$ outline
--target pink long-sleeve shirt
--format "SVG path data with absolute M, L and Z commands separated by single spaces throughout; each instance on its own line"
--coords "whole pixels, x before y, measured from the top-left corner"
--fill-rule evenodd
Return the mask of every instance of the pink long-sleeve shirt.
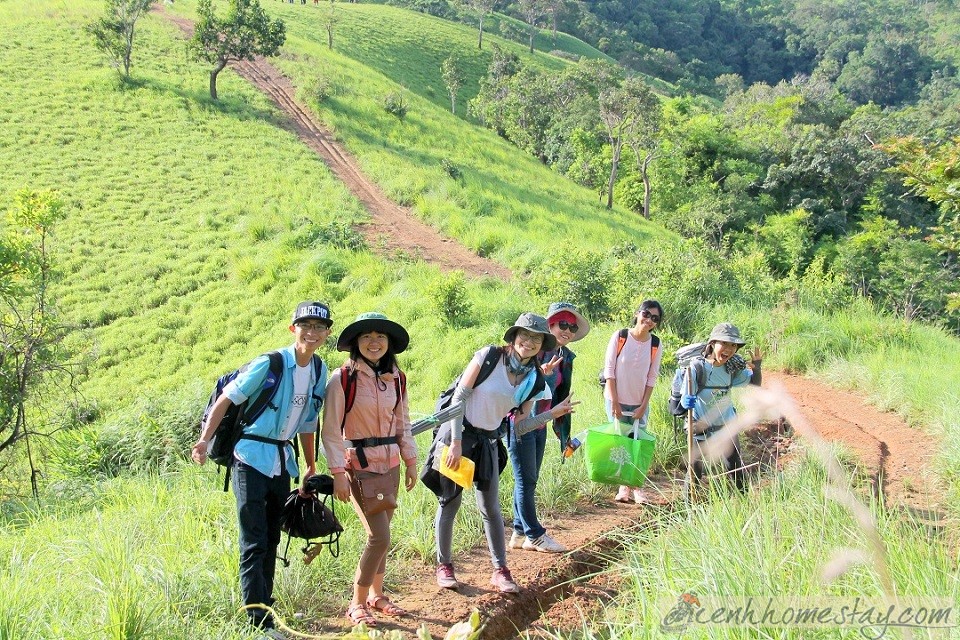
M 618 357 L 616 353 L 619 332 L 614 332 L 608 344 L 604 365 L 604 377 L 609 381 L 605 388 L 605 398 L 611 399 L 610 384 L 616 384 L 619 404 L 638 405 L 642 403 L 645 387 L 653 387 L 658 377 L 662 353 L 662 348 L 651 358 L 652 339 L 649 335 L 645 341 L 640 342 L 628 332 L 624 346 Z

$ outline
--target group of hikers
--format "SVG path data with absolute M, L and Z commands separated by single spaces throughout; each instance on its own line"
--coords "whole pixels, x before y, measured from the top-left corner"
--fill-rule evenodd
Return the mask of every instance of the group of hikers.
M 378 312 L 363 313 L 341 331 L 335 347 L 348 355 L 345 364 L 328 374 L 326 365 L 315 354 L 331 335 L 333 320 L 327 304 L 307 300 L 296 306 L 289 328 L 295 339 L 290 346 L 252 360 L 226 385 L 210 411 L 190 455 L 203 465 L 218 425 L 229 408 L 255 398 L 267 386 L 277 386 L 265 410 L 247 424 L 233 451 L 232 484 L 238 512 L 241 592 L 250 622 L 268 637 L 280 637 L 268 607 L 272 606 L 277 551 L 281 536 L 280 512 L 291 490 L 291 478 L 301 478 L 300 494 L 305 494 L 308 479 L 316 474 L 315 438 L 318 426 L 335 499 L 351 503 L 368 536 L 354 575 L 353 597 L 345 615 L 355 624 L 377 625 L 375 614 L 403 617 L 407 613 L 383 592 L 392 518 L 401 481 L 409 492 L 420 479 L 439 499 L 434 525 L 438 587 L 458 590 L 452 547 L 455 517 L 462 503 L 462 487 L 439 471 L 442 465 L 456 471 L 465 457 L 474 463 L 473 486 L 493 566 L 490 584 L 501 593 L 517 593 L 520 589 L 508 569 L 507 548 L 552 553 L 566 552 L 566 547 L 549 535 L 536 514 L 536 489 L 548 439 L 546 425 L 551 422 L 562 449 L 570 443 L 570 416 L 578 404 L 571 389 L 575 355 L 569 345 L 587 336 L 591 325 L 575 306 L 566 302 L 551 303 L 545 316 L 525 312 L 504 332 L 503 343 L 478 350 L 453 386 L 450 405 L 463 409 L 437 428 L 425 462 L 418 470 L 418 451 L 411 430 L 405 379 L 396 357 L 407 349 L 411 338 L 404 327 Z M 608 419 L 628 424 L 630 433 L 647 427 L 650 398 L 662 361 L 658 338 L 652 333 L 664 320 L 664 310 L 656 300 L 644 300 L 634 314 L 632 325 L 611 335 L 602 374 Z M 725 323 L 716 326 L 702 349 L 699 366 L 683 380 L 682 408 L 692 411 L 698 442 L 706 440 L 730 419 L 732 410 L 727 393 L 731 387 L 759 381 L 760 351 L 754 350 L 749 364 L 736 353 L 745 344 L 735 326 Z M 500 477 L 509 459 L 514 475 L 512 535 L 507 541 L 499 499 Z M 644 503 L 652 497 L 645 487 L 620 486 L 616 501 Z M 736 446 L 726 461 L 728 470 L 743 467 Z M 298 437 L 306 469 L 300 470 L 292 442 Z

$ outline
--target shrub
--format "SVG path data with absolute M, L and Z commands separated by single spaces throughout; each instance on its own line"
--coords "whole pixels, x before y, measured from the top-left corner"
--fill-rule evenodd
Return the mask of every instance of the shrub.
M 366 249 L 366 243 L 362 234 L 345 222 L 331 222 L 323 224 L 304 219 L 299 226 L 298 230 L 290 242 L 293 247 L 299 249 L 310 249 L 319 244 L 328 244 L 336 247 L 353 251 L 360 251 Z
M 443 170 L 449 177 L 459 182 L 463 180 L 463 174 L 459 167 L 450 160 L 446 158 L 442 158 L 440 163 Z
M 603 321 L 610 318 L 612 309 L 609 297 L 611 274 L 609 266 L 605 264 L 606 256 L 599 252 L 576 249 L 553 256 L 544 262 L 532 272 L 528 280 L 528 289 L 535 295 L 541 298 L 560 299 L 566 300 L 578 306 L 583 313 L 595 321 Z
M 463 272 L 457 271 L 443 275 L 429 288 L 428 297 L 432 307 L 453 326 L 458 327 L 466 326 L 472 313 Z
M 402 121 L 408 112 L 408 105 L 402 93 L 398 92 L 390 92 L 383 97 L 383 108 L 389 113 L 395 116 Z

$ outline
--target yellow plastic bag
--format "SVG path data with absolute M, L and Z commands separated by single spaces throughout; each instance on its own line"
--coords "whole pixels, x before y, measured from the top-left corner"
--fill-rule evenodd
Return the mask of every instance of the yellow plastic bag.
M 459 467 L 455 470 L 451 469 L 446 463 L 446 459 L 449 448 L 448 446 L 444 446 L 439 456 L 439 464 L 438 471 L 443 475 L 453 481 L 460 486 L 464 488 L 469 488 L 473 482 L 475 467 L 475 463 L 471 459 L 462 456 L 460 460 Z

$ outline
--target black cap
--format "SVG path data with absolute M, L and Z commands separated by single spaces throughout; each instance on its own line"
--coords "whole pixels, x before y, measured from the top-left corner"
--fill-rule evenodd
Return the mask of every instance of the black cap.
M 329 308 L 325 303 L 317 301 L 305 301 L 298 304 L 290 324 L 295 324 L 301 320 L 316 319 L 323 321 L 327 323 L 328 328 L 332 326 L 333 322 Z

